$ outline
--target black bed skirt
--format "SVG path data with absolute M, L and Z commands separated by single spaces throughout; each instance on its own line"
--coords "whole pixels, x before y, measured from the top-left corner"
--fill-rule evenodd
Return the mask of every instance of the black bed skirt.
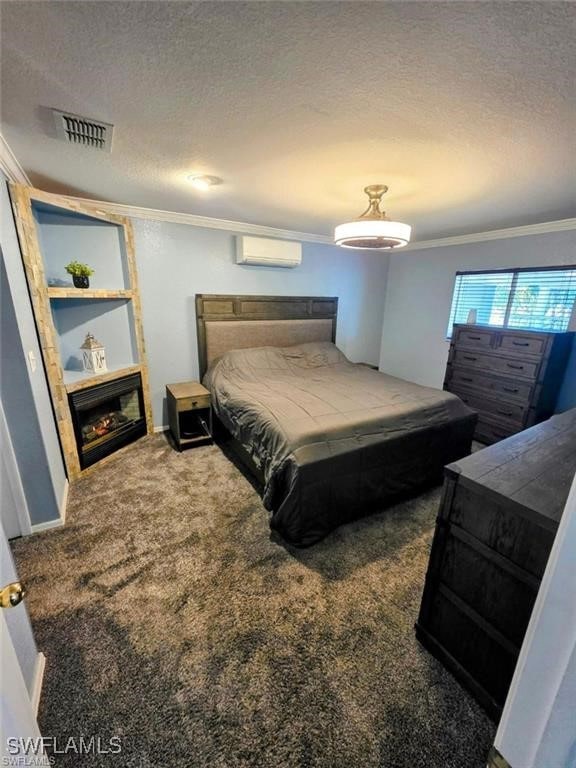
M 357 450 L 306 465 L 292 466 L 288 462 L 272 497 L 270 526 L 290 545 L 300 547 L 312 546 L 341 525 L 379 511 L 443 481 L 443 466 L 469 455 L 477 419 L 476 413 L 442 425 L 421 429 L 375 445 L 360 446 Z M 215 416 L 215 439 L 228 455 L 232 454 L 238 464 L 250 473 L 261 495 L 264 484 L 263 473 L 255 464 L 248 453 Z

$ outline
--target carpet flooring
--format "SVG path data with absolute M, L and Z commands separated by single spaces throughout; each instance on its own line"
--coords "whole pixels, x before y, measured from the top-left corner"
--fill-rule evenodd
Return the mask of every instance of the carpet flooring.
M 27 601 L 38 644 L 48 659 L 39 719 L 42 732 L 64 742 L 71 736 L 120 737 L 122 753 L 97 756 L 56 756 L 56 767 L 185 768 L 484 768 L 495 727 L 458 683 L 415 641 L 413 625 L 417 615 L 439 499 L 438 489 L 338 530 L 313 548 L 299 551 L 286 548 L 271 538 L 266 511 L 250 482 L 214 445 L 177 454 L 162 434 L 145 438 L 71 487 L 66 526 L 13 542 L 19 573 L 30 589 Z

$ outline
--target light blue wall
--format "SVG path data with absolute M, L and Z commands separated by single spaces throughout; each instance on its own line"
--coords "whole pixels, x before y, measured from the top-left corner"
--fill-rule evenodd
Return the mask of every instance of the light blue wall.
M 442 387 L 449 349 L 446 335 L 456 271 L 545 266 L 567 266 L 576 264 L 576 229 L 544 234 L 401 252 L 391 254 L 385 301 L 380 368 L 384 372 L 431 387 Z M 568 367 L 558 407 L 564 410 L 576 405 L 576 350 Z
M 72 285 L 72 277 L 65 271 L 65 267 L 71 260 L 87 264 L 95 270 L 90 279 L 90 288 L 123 289 L 128 286 L 127 266 L 124 247 L 123 234 L 120 227 L 110 223 L 80 216 L 76 212 L 72 215 L 63 214 L 60 209 L 55 209 L 43 204 L 35 204 L 34 211 L 38 235 L 41 245 L 47 282 L 51 285 Z
M 66 475 L 54 418 L 23 267 L 5 177 L 0 174 L 0 205 L 1 219 L 0 240 L 2 248 L 2 307 L 3 316 L 1 354 L 2 398 L 18 464 L 20 470 L 33 524 L 58 519 L 66 488 Z M 32 372 L 25 357 L 30 350 L 37 359 L 36 371 Z
M 303 244 L 303 265 L 294 269 L 240 266 L 234 263 L 235 238 L 231 232 L 198 228 L 185 225 L 135 219 L 134 224 L 136 254 L 143 309 L 144 331 L 150 374 L 155 427 L 166 424 L 165 387 L 167 383 L 196 379 L 199 373 L 194 298 L 196 293 L 224 293 L 282 295 L 322 295 L 339 297 L 337 344 L 353 361 L 378 363 L 388 259 L 387 254 L 357 252 L 326 245 Z
M 34 516 L 36 522 L 57 517 L 56 500 L 51 485 L 49 472 L 46 463 L 37 415 L 35 410 L 26 363 L 21 345 L 12 299 L 10 294 L 3 257 L 0 264 L 1 335 L 0 340 L 0 394 L 23 485 L 30 514 Z
M 56 299 L 51 301 L 52 314 L 58 334 L 58 341 L 61 360 L 65 371 L 83 371 L 81 346 L 90 332 L 104 345 L 108 370 L 112 370 L 136 364 L 139 358 L 132 331 L 132 315 L 130 302 L 119 300 Z

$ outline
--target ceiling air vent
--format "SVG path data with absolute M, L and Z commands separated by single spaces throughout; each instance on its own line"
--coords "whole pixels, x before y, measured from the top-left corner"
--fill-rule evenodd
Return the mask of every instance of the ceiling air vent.
M 112 140 L 113 125 L 89 118 L 68 113 L 53 109 L 54 116 L 58 138 L 68 143 L 84 147 L 92 148 L 110 152 Z

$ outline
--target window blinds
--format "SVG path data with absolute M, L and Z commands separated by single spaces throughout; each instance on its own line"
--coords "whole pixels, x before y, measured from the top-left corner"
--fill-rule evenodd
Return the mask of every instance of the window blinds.
M 576 265 L 565 268 L 504 270 L 492 272 L 457 272 L 447 335 L 451 336 L 453 323 L 467 323 L 470 310 L 476 310 L 476 323 L 489 326 L 548 331 L 564 331 L 568 329 L 573 311 L 576 297 Z

